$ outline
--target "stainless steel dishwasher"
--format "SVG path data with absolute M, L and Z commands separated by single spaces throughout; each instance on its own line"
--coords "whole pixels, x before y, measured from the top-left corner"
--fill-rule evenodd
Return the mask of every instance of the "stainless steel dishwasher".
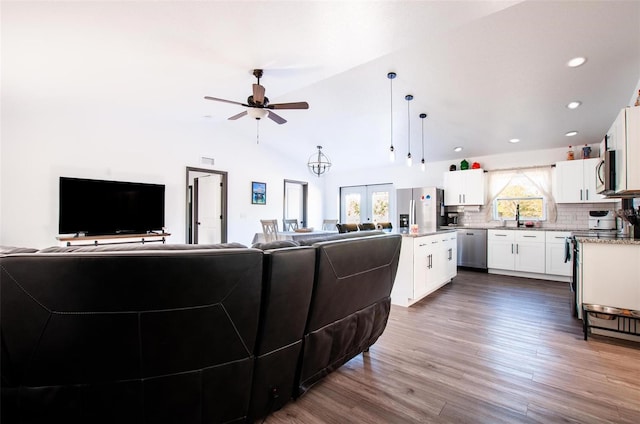
M 457 266 L 476 268 L 487 269 L 487 229 L 457 229 Z

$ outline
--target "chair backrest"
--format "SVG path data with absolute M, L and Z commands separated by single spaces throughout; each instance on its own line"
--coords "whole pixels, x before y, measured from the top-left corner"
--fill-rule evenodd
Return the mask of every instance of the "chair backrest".
M 283 220 L 284 226 L 284 231 L 293 231 L 298 229 L 299 227 L 298 220 L 296 219 L 285 219 Z
M 358 229 L 362 231 L 367 230 L 374 230 L 376 229 L 376 225 L 374 223 L 370 223 L 368 222 L 366 223 L 362 223 L 358 224 Z
M 378 222 L 376 226 L 376 229 L 380 230 L 384 230 L 389 231 L 393 229 L 391 222 Z
M 270 242 L 278 240 L 278 226 L 277 219 L 273 219 L 271 220 L 260 220 L 262 226 L 265 242 Z
M 341 233 L 345 233 L 354 231 L 358 231 L 358 224 L 337 223 L 336 226 L 340 234 Z
M 323 222 L 322 226 L 322 230 L 327 231 L 335 231 L 336 229 L 336 224 L 338 223 L 338 219 L 324 219 Z

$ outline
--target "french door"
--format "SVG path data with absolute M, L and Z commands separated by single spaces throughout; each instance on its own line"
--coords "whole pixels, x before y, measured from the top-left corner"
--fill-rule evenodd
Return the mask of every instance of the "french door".
M 393 190 L 393 184 L 378 184 L 374 185 L 367 185 L 344 187 L 340 187 L 340 221 L 343 223 L 365 223 L 392 222 L 392 213 L 395 208 L 395 196 L 392 196 Z

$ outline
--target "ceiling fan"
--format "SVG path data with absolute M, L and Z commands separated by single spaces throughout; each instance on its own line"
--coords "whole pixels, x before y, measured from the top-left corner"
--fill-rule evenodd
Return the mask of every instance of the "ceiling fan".
M 270 104 L 268 99 L 265 95 L 265 88 L 260 83 L 260 79 L 263 74 L 263 69 L 254 69 L 253 74 L 257 79 L 257 83 L 253 85 L 253 94 L 247 98 L 247 103 L 243 103 L 229 100 L 207 96 L 203 97 L 208 100 L 219 101 L 243 106 L 249 109 L 228 118 L 230 120 L 235 120 L 247 115 L 257 120 L 267 117 L 279 124 L 283 124 L 287 122 L 286 120 L 271 110 L 288 109 L 309 109 L 308 102 L 298 102 L 288 103 Z

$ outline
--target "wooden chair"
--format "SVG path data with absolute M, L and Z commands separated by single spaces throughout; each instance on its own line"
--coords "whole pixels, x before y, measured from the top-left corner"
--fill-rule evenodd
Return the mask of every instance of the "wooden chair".
M 367 223 L 362 223 L 358 224 L 358 229 L 361 231 L 371 230 L 375 230 L 376 229 L 376 225 L 373 223 L 365 222 Z
M 265 242 L 270 242 L 278 240 L 278 226 L 277 219 L 270 220 L 260 220 L 262 226 Z
M 386 231 L 388 232 L 392 230 L 393 227 L 392 226 L 391 222 L 378 222 L 376 226 L 376 229 Z
M 358 231 L 358 224 L 337 223 L 336 226 L 340 234 L 341 233 L 345 233 L 349 232 Z
M 285 219 L 283 220 L 284 226 L 284 231 L 294 231 L 298 229 L 299 227 L 298 220 L 296 219 Z
M 336 225 L 339 221 L 336 219 L 325 219 L 324 221 L 323 219 L 322 230 L 325 231 L 335 231 L 336 229 Z

